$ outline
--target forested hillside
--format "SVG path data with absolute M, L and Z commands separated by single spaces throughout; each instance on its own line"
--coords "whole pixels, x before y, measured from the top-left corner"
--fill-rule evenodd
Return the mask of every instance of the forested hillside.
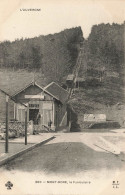
M 40 83 L 40 85 L 44 86 L 52 81 L 62 82 L 63 78 L 73 71 L 73 67 L 75 66 L 80 47 L 82 44 L 81 52 L 82 50 L 81 59 L 81 66 L 78 75 L 85 78 L 85 85 L 81 88 L 75 91 L 74 97 L 72 98 L 70 102 L 77 116 L 78 116 L 79 124 L 82 128 L 84 127 L 83 118 L 85 113 L 105 113 L 108 120 L 118 121 L 121 126 L 125 124 L 124 117 L 125 108 L 124 110 L 125 101 L 124 94 L 125 90 L 124 83 L 125 70 L 124 59 L 125 53 L 124 49 L 125 37 L 124 33 L 125 28 L 124 24 L 101 24 L 93 26 L 88 39 L 84 40 L 82 31 L 80 27 L 65 30 L 59 33 L 53 35 L 41 36 L 30 39 L 15 40 L 14 42 L 5 41 L 0 43 L 0 66 L 1 70 L 0 79 L 1 81 L 0 88 L 8 90 L 21 87 L 34 80 L 34 71 L 35 73 L 35 80 Z M 99 76 L 102 75 L 101 85 L 97 86 L 91 86 L 91 82 L 93 84 L 93 79 Z M 89 84 L 87 83 L 90 78 Z
M 7 41 L 3 42 L 0 43 L 0 67 L 2 68 L 17 69 L 24 69 L 30 71 L 39 71 L 39 69 L 43 75 L 51 80 L 60 80 L 64 75 L 70 73 L 68 72 L 72 72 L 72 69 L 75 65 L 79 50 L 79 45 L 82 40 L 83 42 L 83 36 L 82 31 L 80 27 L 75 27 L 77 28 L 67 29 L 59 33 L 57 33 L 53 35 L 41 36 L 28 39 L 14 40 L 16 41 L 11 42 Z
M 115 75 L 116 72 L 120 74 L 124 72 L 124 44 L 125 36 L 124 32 L 125 28 L 124 24 L 114 24 L 116 23 L 111 24 L 107 23 L 109 24 L 104 24 L 94 25 L 88 38 L 84 43 L 84 61 L 81 67 L 81 69 L 84 73 L 84 69 L 87 65 L 87 69 L 90 71 L 92 68 L 92 73 L 96 71 L 102 70 L 102 69 L 106 71 L 109 76 L 110 74 L 110 73 Z M 82 74 L 81 72 L 80 70 L 80 74 Z
M 80 27 L 65 30 L 59 33 L 52 35 L 42 36 L 26 39 L 16 40 L 12 42 L 6 41 L 0 43 L 0 68 L 9 69 L 9 71 L 23 69 L 32 72 L 41 72 L 42 77 L 44 77 L 49 81 L 62 81 L 62 78 L 72 72 L 73 68 L 76 63 L 77 58 L 81 42 L 83 43 L 82 54 L 82 60 L 81 67 L 79 72 L 79 76 L 88 78 L 91 77 L 95 78 L 103 70 L 106 76 L 105 81 L 109 82 L 110 79 L 111 86 L 114 83 L 118 84 L 117 88 L 123 84 L 124 72 L 124 24 L 114 24 L 104 24 L 94 25 L 88 38 L 89 39 L 84 40 L 82 31 Z
M 83 44 L 82 55 L 82 61 L 79 73 L 79 76 L 86 78 L 85 81 L 86 81 L 82 88 L 76 90 L 74 96 L 70 102 L 73 109 L 77 116 L 77 125 L 82 129 L 87 128 L 86 124 L 83 120 L 85 114 L 105 114 L 108 121 L 114 121 L 119 123 L 121 127 L 125 127 L 125 84 L 124 80 L 125 74 L 125 65 L 124 60 L 125 52 L 124 48 L 125 42 L 125 24 L 100 24 L 93 26 L 90 34 L 87 40 L 85 40 Z M 96 79 L 101 78 L 102 79 Z

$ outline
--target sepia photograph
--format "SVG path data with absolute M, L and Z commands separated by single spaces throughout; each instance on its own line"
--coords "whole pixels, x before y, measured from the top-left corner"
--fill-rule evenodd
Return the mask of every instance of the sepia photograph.
M 0 0 L 0 195 L 125 195 L 125 82 L 125 0 L 119 0 L 45 0 Z

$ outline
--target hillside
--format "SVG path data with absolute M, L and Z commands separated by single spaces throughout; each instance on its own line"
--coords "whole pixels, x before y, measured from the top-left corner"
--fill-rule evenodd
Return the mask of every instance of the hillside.
M 79 45 L 82 40 L 83 42 L 83 36 L 82 31 L 80 27 L 75 27 L 77 28 L 67 29 L 59 33 L 58 33 L 51 35 L 35 37 L 30 39 L 26 39 L 16 40 L 12 42 L 7 41 L 3 42 L 0 43 L 0 66 L 1 68 L 14 69 L 12 70 L 24 69 L 33 72 L 34 70 L 36 71 L 40 71 L 45 77 L 51 81 L 53 80 L 60 81 L 62 78 L 64 76 L 71 72 L 76 62 L 79 50 Z
M 98 71 L 103 69 L 104 71 L 109 73 L 116 72 L 120 74 L 120 76 L 123 72 L 124 68 L 124 37 L 125 23 L 120 25 L 121 24 L 117 24 L 113 23 L 114 24 L 104 24 L 94 25 L 91 30 L 91 32 L 87 40 L 85 41 L 84 42 L 83 53 L 84 51 L 84 60 L 86 60 L 86 65 L 85 62 L 82 64 L 80 73 L 82 76 L 82 70 L 84 73 L 84 69 L 85 67 L 90 70 L 92 69 L 91 74 L 93 74 L 94 70 Z
M 83 87 L 81 87 L 75 91 L 70 101 L 70 105 L 71 105 L 77 117 L 77 126 L 82 129 L 87 128 L 86 124 L 83 119 L 85 114 L 106 114 L 108 120 L 118 122 L 123 128 L 125 125 L 125 120 L 124 116 L 125 112 L 125 93 L 124 78 L 125 74 L 124 55 L 124 28 L 125 28 L 124 24 L 119 25 L 119 24 L 101 24 L 93 26 L 90 34 L 87 40 L 85 40 L 83 44 L 82 55 L 82 61 L 80 69 L 78 75 L 83 78 L 87 78 L 83 85 Z M 96 81 L 98 77 L 98 82 Z
M 79 72 L 79 76 L 84 77 L 85 77 L 88 82 L 88 87 L 89 89 L 90 85 L 94 85 L 94 82 L 97 78 L 101 80 L 101 90 L 105 90 L 101 93 L 101 91 L 100 91 L 98 95 L 97 95 L 100 102 L 104 98 L 103 102 L 110 104 L 114 104 L 118 102 L 124 102 L 124 79 L 125 73 L 124 54 L 125 56 L 124 45 L 125 41 L 124 40 L 124 34 L 125 24 L 114 24 L 114 22 L 111 26 L 111 24 L 104 24 L 94 25 L 88 38 L 83 44 L 83 57 L 81 67 Z M 95 90 L 97 88 L 96 84 L 95 86 Z M 110 97 L 109 98 L 109 93 L 111 93 Z
M 2 83 L 1 85 L 8 90 L 12 87 L 18 88 L 21 83 L 24 85 L 33 80 L 33 73 L 35 70 L 35 80 L 40 81 L 40 85 L 44 85 L 52 81 L 61 82 L 70 73 L 72 73 L 75 66 L 81 43 L 82 41 L 81 58 L 81 66 L 78 75 L 80 77 L 85 78 L 85 82 L 82 88 L 75 91 L 70 103 L 73 108 L 76 115 L 75 121 L 78 117 L 78 125 L 82 128 L 87 128 L 83 121 L 83 117 L 85 113 L 106 114 L 108 120 L 118 121 L 121 126 L 125 126 L 125 120 L 124 116 L 125 108 L 125 102 L 124 93 L 125 93 L 124 80 L 124 24 L 101 24 L 93 26 L 90 34 L 87 40 L 84 40 L 81 28 L 79 27 L 65 30 L 59 33 L 53 35 L 41 36 L 30 39 L 15 40 L 14 42 L 7 42 L 0 43 L 0 65 L 2 70 L 0 75 Z M 95 81 L 98 77 L 100 82 L 97 86 Z

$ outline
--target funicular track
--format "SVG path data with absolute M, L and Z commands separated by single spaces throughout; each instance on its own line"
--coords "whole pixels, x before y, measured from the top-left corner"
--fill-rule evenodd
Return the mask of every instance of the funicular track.
M 72 124 L 77 130 L 79 129 L 79 125 L 77 123 L 77 116 L 71 104 L 69 103 L 71 99 L 73 92 L 76 86 L 76 80 L 78 76 L 79 71 L 81 66 L 83 54 L 83 50 L 82 45 L 79 50 L 79 53 L 77 59 L 76 64 L 74 68 L 72 73 L 73 75 L 72 85 L 69 91 L 69 95 L 67 105 L 67 123 L 70 129 L 71 132 Z
M 69 96 L 68 100 L 71 98 L 73 91 L 76 85 L 76 79 L 78 76 L 79 71 L 81 66 L 82 58 L 82 52 L 83 48 L 81 46 L 80 49 L 77 59 L 75 67 L 74 67 L 73 71 L 72 75 L 73 73 L 73 83 L 72 87 L 71 87 L 69 92 Z

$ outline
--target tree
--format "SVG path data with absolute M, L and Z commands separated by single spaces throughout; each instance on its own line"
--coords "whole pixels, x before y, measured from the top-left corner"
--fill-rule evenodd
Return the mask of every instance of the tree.
M 31 68 L 35 67 L 33 68 L 38 69 L 41 67 L 42 63 L 42 54 L 40 52 L 40 47 L 38 46 L 32 46 L 31 51 L 31 55 L 32 63 Z

